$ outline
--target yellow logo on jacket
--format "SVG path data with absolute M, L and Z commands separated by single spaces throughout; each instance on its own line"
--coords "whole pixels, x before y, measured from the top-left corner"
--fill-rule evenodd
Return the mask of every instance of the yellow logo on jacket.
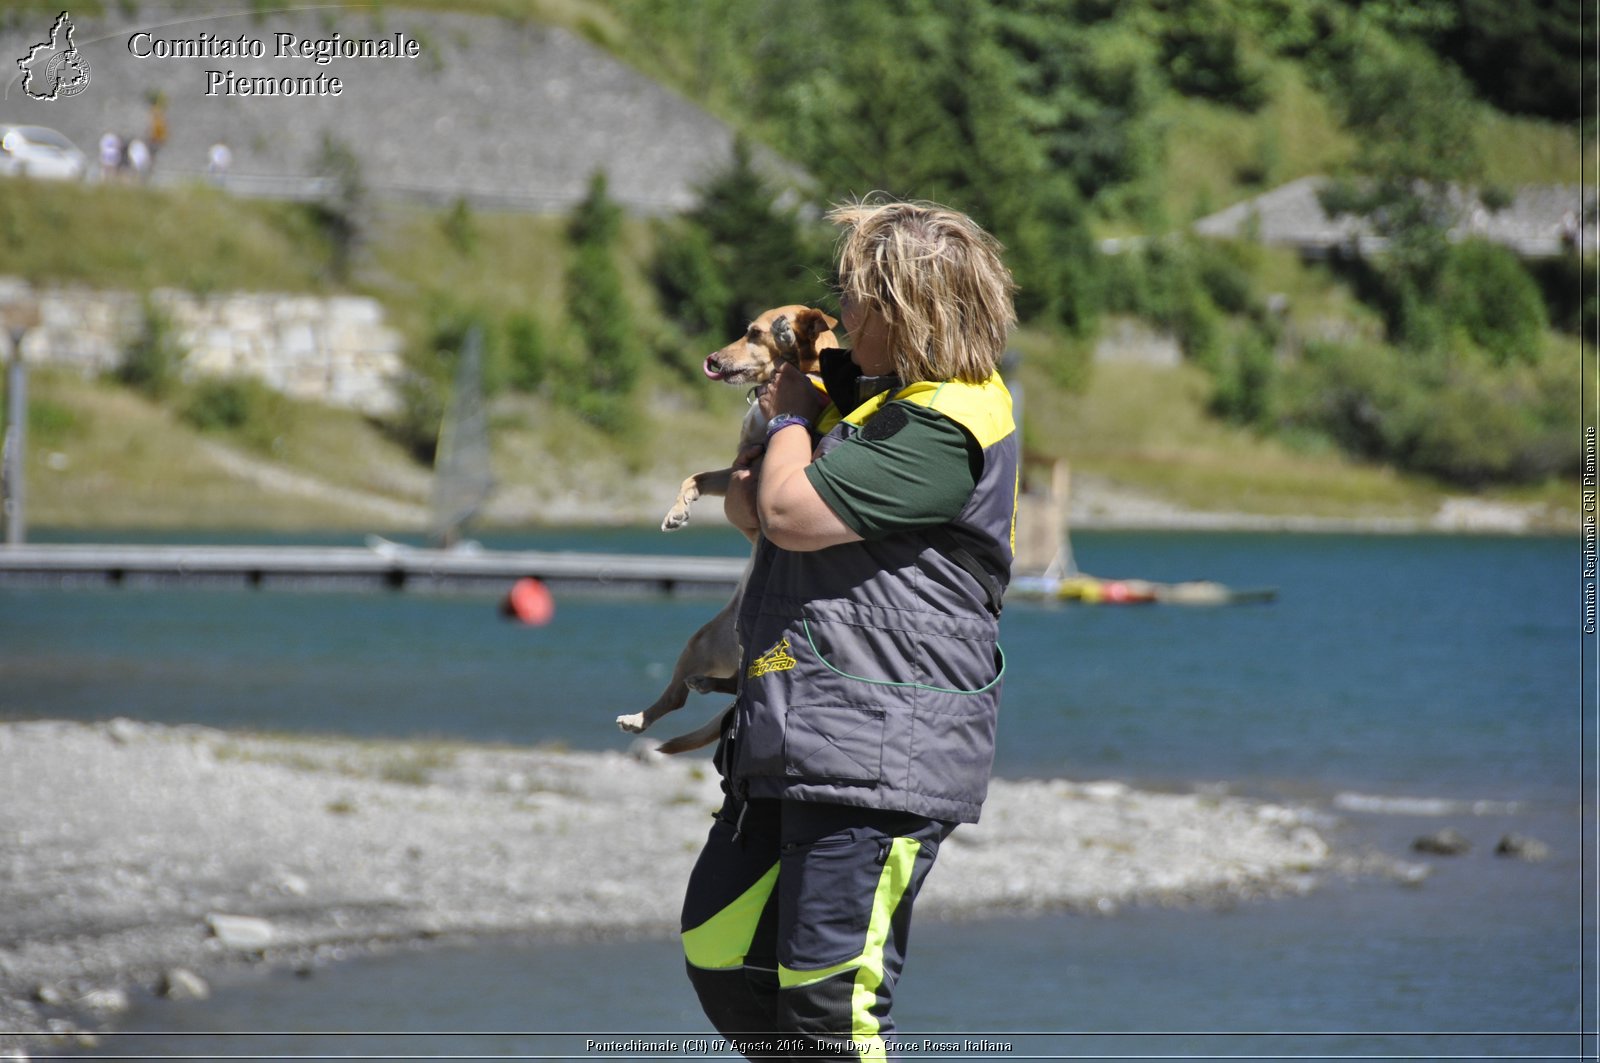
M 769 673 L 791 669 L 797 664 L 797 660 L 790 652 L 790 641 L 785 637 L 753 661 L 747 670 L 747 678 L 757 678 Z

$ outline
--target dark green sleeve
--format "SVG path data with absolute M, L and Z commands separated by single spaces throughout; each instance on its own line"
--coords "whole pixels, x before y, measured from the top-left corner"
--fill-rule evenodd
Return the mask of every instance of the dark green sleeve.
M 895 532 L 946 523 L 957 516 L 970 498 L 982 469 L 982 450 L 963 427 L 938 412 L 907 402 L 891 402 L 878 412 L 859 432 L 808 466 L 805 474 L 822 499 L 845 524 L 865 539 L 881 538 Z

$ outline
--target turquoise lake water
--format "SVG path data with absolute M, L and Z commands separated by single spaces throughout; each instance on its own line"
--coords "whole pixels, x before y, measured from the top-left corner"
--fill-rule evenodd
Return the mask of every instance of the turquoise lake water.
M 1593 684 L 1582 674 L 1577 540 L 1407 536 L 1085 533 L 1074 537 L 1080 565 L 1098 575 L 1277 587 L 1275 604 L 1221 608 L 1008 606 L 1002 628 L 1009 661 L 996 770 L 1003 777 L 1111 778 L 1178 791 L 1214 785 L 1327 810 L 1334 844 L 1404 854 L 1415 835 L 1451 825 L 1476 843 L 1414 890 L 1380 882 L 1330 883 L 1311 897 L 1210 911 L 1129 910 L 1109 919 L 1068 916 L 921 925 L 896 1010 L 903 1031 L 1014 1032 L 1012 1058 L 1384 1056 L 1430 1058 L 1478 1055 L 1574 1057 L 1581 1000 L 1594 998 L 1593 926 L 1585 927 L 1583 870 L 1595 857 L 1583 811 L 1593 806 Z M 590 749 L 626 748 L 611 718 L 653 701 L 683 639 L 719 604 L 713 599 L 561 597 L 553 624 L 536 630 L 505 624 L 486 597 L 222 591 L 0 591 L 0 716 L 139 719 L 359 735 L 433 735 Z M 350 1053 L 599 1058 L 582 1044 L 588 1031 L 705 1033 L 671 941 L 500 942 L 359 960 L 301 980 L 286 974 L 240 975 L 203 1006 L 143 1002 L 102 1052 L 184 1055 Z M 506 547 L 740 553 L 732 533 L 589 531 L 489 542 Z M 240 1030 L 447 1031 L 439 1037 L 236 1038 L 205 1031 Z M 1494 858 L 1494 841 L 1513 830 L 1550 844 L 1552 859 L 1535 865 Z M 703 698 L 680 714 L 697 725 L 723 702 Z

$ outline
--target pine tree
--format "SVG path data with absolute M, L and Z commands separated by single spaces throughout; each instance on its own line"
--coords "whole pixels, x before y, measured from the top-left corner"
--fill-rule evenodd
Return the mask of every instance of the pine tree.
M 615 249 L 620 232 L 621 210 L 607 195 L 607 181 L 603 172 L 594 173 L 586 196 L 576 209 L 567 227 L 574 254 L 567 272 L 566 308 L 582 349 L 570 383 L 575 407 L 589 420 L 614 432 L 623 426 L 645 357 L 625 294 Z
M 656 282 L 669 312 L 689 330 L 711 329 L 719 335 L 735 335 L 743 331 L 750 320 L 765 309 L 790 302 L 814 304 L 823 297 L 828 266 L 826 250 L 808 234 L 794 209 L 780 206 L 778 193 L 756 169 L 748 145 L 737 139 L 729 166 L 701 187 L 699 204 L 663 235 L 654 266 Z

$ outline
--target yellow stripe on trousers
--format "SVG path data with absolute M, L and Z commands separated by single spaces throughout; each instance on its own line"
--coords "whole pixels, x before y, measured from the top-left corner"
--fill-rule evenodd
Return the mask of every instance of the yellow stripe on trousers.
M 759 919 L 777 881 L 779 865 L 775 865 L 735 900 L 699 926 L 681 933 L 686 960 L 695 967 L 711 970 L 720 970 L 740 967 L 749 951 Z
M 884 978 L 884 953 L 894 914 L 910 887 L 916 859 L 921 847 L 920 841 L 903 837 L 894 839 L 875 892 L 872 910 L 862 952 L 852 959 L 818 970 L 796 970 L 779 966 L 780 988 L 798 988 L 822 981 L 854 968 L 856 972 L 852 994 L 852 1039 L 861 1049 L 863 1062 L 886 1060 L 885 1044 L 879 1035 L 879 1021 L 872 1011 Z

